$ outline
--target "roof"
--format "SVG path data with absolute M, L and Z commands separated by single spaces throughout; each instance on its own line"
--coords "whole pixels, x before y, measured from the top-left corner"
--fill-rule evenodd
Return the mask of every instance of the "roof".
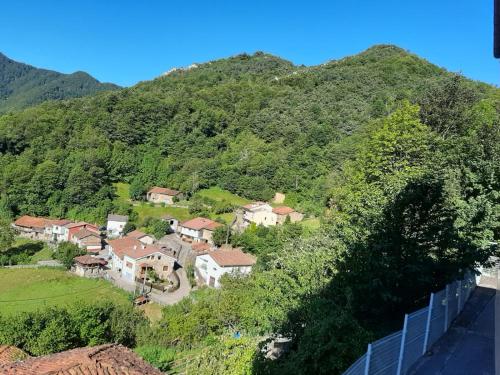
M 82 221 L 78 222 L 74 222 L 76 223 L 71 222 L 65 225 L 65 227 L 69 229 L 77 227 L 88 227 L 95 228 L 97 231 L 98 227 L 96 225 L 92 224 Z
M 239 249 L 235 249 L 233 250 L 220 250 L 212 252 L 208 254 L 219 266 L 224 267 L 247 266 L 251 266 L 256 263 L 256 259 L 249 254 L 245 253 Z
M 127 237 L 130 237 L 138 239 L 142 238 L 146 236 L 151 236 L 147 234 L 138 230 L 135 230 L 127 234 Z
M 15 220 L 14 225 L 22 227 L 33 228 L 44 228 L 49 220 L 44 218 L 36 217 L 25 215 Z
M 207 243 L 203 242 L 200 242 L 192 244 L 192 250 L 198 253 L 203 252 L 209 251 L 211 248 L 211 246 Z
M 90 255 L 83 255 L 74 258 L 74 261 L 80 264 L 85 265 L 100 265 L 105 266 L 108 262 L 101 258 L 94 257 Z
M 242 207 L 247 210 L 253 210 L 261 208 L 264 206 L 269 206 L 269 204 L 265 202 L 257 201 L 258 202 L 253 202 L 245 205 L 243 206 Z
M 198 230 L 205 229 L 210 230 L 214 230 L 218 227 L 222 226 L 223 225 L 207 218 L 198 217 L 181 223 L 181 226 L 184 227 L 191 229 Z
M 277 207 L 273 208 L 273 212 L 279 215 L 287 215 L 293 212 L 295 212 L 295 210 L 289 207 L 285 206 L 279 206 L 281 207 Z
M 73 234 L 73 238 L 74 237 L 78 239 L 84 239 L 84 238 L 92 236 L 100 239 L 100 235 L 95 232 L 89 230 L 85 228 L 82 228 L 77 232 Z
M 124 215 L 109 214 L 107 218 L 107 221 L 126 222 L 128 222 L 128 216 Z
M 55 225 L 60 226 L 64 226 L 68 224 L 72 223 L 72 221 L 67 219 L 47 219 L 46 222 L 46 226 L 53 226 Z
M 153 193 L 171 196 L 175 196 L 180 194 L 181 192 L 179 191 L 167 188 L 160 187 L 154 186 L 147 192 L 149 193 Z
M 146 245 L 139 241 L 138 239 L 130 237 L 124 237 L 119 239 L 111 240 L 107 243 L 113 248 L 113 252 L 117 255 L 122 259 L 125 255 L 133 259 L 138 259 L 154 253 L 160 253 L 164 254 L 160 248 L 156 246 L 150 245 Z
M 0 367 L 0 373 L 6 375 L 68 375 L 72 374 L 85 375 L 102 374 L 125 375 L 161 375 L 162 373 L 147 363 L 143 360 L 131 350 L 121 345 L 111 344 L 107 344 L 94 347 L 87 347 L 70 350 L 55 354 L 35 358 L 31 358 L 25 361 L 8 364 Z
M 8 345 L 0 345 L 0 367 L 4 365 L 12 363 L 26 358 L 30 356 L 22 350 L 14 346 Z

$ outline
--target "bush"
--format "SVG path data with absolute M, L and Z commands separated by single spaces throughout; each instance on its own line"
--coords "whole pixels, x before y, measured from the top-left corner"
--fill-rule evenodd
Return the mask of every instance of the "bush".
M 135 349 L 135 352 L 146 361 L 161 371 L 166 371 L 171 370 L 172 366 L 175 356 L 175 351 L 171 348 L 166 348 L 154 346 L 140 346 Z
M 80 248 L 76 245 L 72 243 L 68 242 L 62 242 L 57 248 L 53 255 L 53 258 L 59 261 L 68 269 L 70 269 L 73 263 L 73 259 L 78 256 L 86 254 L 86 250 Z

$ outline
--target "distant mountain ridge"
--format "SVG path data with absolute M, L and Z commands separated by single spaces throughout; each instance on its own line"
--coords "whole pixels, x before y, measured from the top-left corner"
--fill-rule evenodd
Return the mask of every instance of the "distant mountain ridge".
M 40 69 L 26 64 L 15 61 L 0 53 L 0 113 L 12 110 L 17 110 L 38 104 L 47 100 L 56 100 L 67 99 L 85 96 L 93 94 L 99 91 L 119 89 L 119 86 L 109 83 L 102 83 L 97 80 L 88 74 L 80 71 L 70 74 L 65 74 L 54 71 L 44 69 Z

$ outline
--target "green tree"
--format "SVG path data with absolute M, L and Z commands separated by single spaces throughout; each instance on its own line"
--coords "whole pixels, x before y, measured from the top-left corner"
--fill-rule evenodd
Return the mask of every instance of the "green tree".
M 61 262 L 66 268 L 70 269 L 73 264 L 73 259 L 78 256 L 86 254 L 86 252 L 84 249 L 80 249 L 77 245 L 69 242 L 63 242 L 58 245 L 56 250 L 53 254 L 53 258 Z

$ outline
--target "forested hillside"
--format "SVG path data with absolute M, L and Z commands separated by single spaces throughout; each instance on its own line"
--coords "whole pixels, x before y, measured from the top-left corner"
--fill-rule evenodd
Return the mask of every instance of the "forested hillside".
M 104 90 L 116 90 L 118 86 L 106 83 L 101 83 L 85 72 L 77 72 L 70 74 L 64 74 L 53 71 L 42 69 L 38 69 L 32 66 L 17 62 L 0 53 L 0 113 L 12 110 L 16 110 L 35 105 L 47 100 L 63 99 L 67 99 L 89 95 Z
M 321 227 L 314 233 L 306 233 L 301 225 L 291 224 L 269 228 L 254 227 L 242 234 L 234 234 L 231 241 L 257 255 L 260 260 L 249 278 L 227 277 L 221 290 L 202 289 L 175 306 L 166 308 L 161 321 L 136 335 L 141 352 L 158 366 L 168 368 L 172 359 L 198 374 L 226 373 L 231 374 L 339 374 L 366 349 L 366 343 L 399 327 L 404 313 L 423 305 L 430 292 L 463 275 L 465 270 L 485 262 L 500 236 L 500 100 L 499 89 L 452 74 L 395 46 L 376 46 L 358 55 L 314 67 L 300 67 L 268 54 L 241 55 L 200 65 L 188 70 L 180 70 L 131 88 L 63 102 L 52 102 L 0 117 L 0 211 L 5 218 L 24 213 L 102 221 L 107 213 L 124 209 L 116 203 L 113 182 L 130 182 L 131 197 L 139 199 L 151 185 L 180 189 L 188 196 L 205 187 L 218 186 L 249 199 L 268 199 L 277 191 L 283 191 L 296 209 L 321 218 Z M 264 359 L 259 349 L 266 340 L 279 334 L 293 339 L 291 351 L 276 362 Z M 239 331 L 242 339 L 231 338 Z

